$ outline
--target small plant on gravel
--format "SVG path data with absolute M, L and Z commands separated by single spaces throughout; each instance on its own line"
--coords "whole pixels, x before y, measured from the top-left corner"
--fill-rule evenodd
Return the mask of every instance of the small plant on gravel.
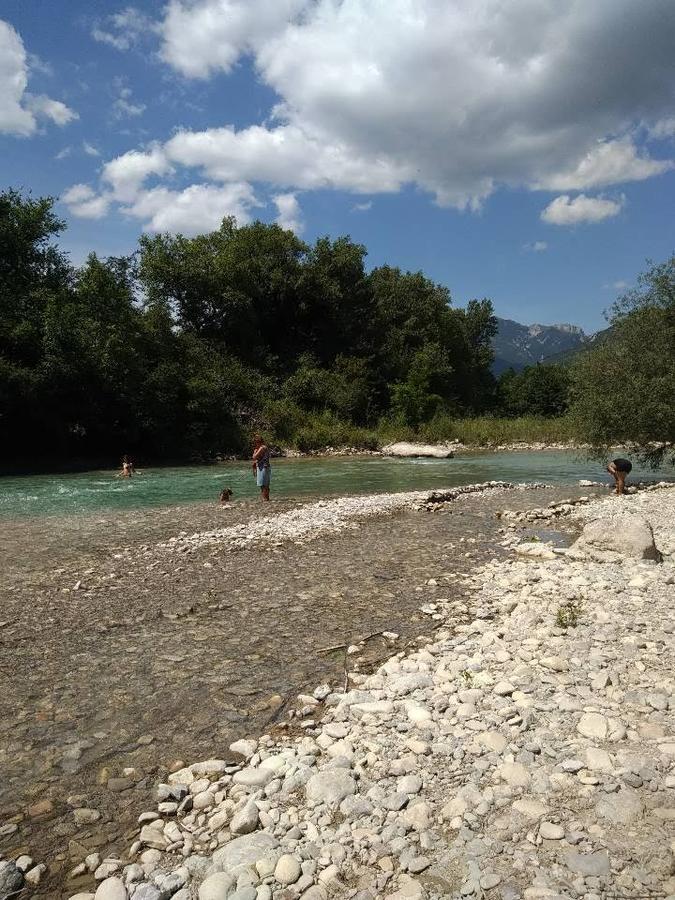
M 467 670 L 462 670 L 459 674 L 468 687 L 473 683 L 473 675 L 471 671 Z
M 564 603 L 559 606 L 556 616 L 556 625 L 560 628 L 566 629 L 571 627 L 574 628 L 578 626 L 582 609 L 581 602 L 575 599 Z
M 524 537 L 523 542 L 541 542 L 541 538 L 539 536 L 535 535 L 529 535 L 529 536 Z

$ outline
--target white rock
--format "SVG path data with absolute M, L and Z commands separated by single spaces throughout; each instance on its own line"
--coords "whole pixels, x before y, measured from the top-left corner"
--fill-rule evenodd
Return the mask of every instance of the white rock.
M 403 442 L 397 442 L 386 446 L 382 448 L 382 454 L 388 456 L 405 457 L 452 458 L 454 455 L 454 451 L 449 445 L 437 445 Z
M 274 870 L 274 877 L 276 881 L 283 885 L 288 885 L 293 884 L 299 879 L 302 872 L 300 861 L 294 856 L 290 854 L 283 854 L 279 859 Z
M 249 801 L 245 806 L 234 815 L 230 824 L 230 829 L 233 834 L 238 834 L 243 835 L 251 833 L 257 828 L 259 819 L 258 809 L 256 805 L 253 801 Z
M 350 774 L 344 770 L 334 769 L 314 773 L 307 783 L 306 788 L 307 800 L 326 803 L 330 805 L 337 805 L 346 797 L 356 793 L 356 783 Z
M 558 824 L 544 821 L 541 824 L 539 828 L 539 833 L 542 838 L 548 840 L 561 840 L 564 836 L 565 832 L 563 827 Z
M 525 818 L 531 820 L 535 820 L 540 818 L 548 812 L 549 807 L 539 801 L 530 798 L 523 798 L 513 803 L 513 809 Z
M 530 776 L 527 770 L 522 764 L 516 763 L 504 763 L 498 767 L 497 772 L 498 776 L 512 787 L 517 787 L 524 788 L 528 786 L 530 781 Z
M 257 742 L 254 740 L 241 739 L 230 744 L 229 747 L 230 751 L 241 755 L 248 759 L 255 754 L 257 747 Z
M 598 713 L 589 712 L 583 714 L 577 725 L 577 731 L 588 738 L 593 738 L 603 740 L 606 738 L 608 725 L 607 720 L 604 716 Z
M 125 886 L 122 880 L 117 877 L 111 877 L 101 881 L 94 895 L 95 900 L 127 900 L 128 894 Z
M 235 838 L 213 853 L 213 863 L 225 871 L 233 871 L 242 866 L 252 865 L 267 855 L 278 846 L 278 842 L 274 836 L 266 832 L 258 832 Z
M 397 791 L 401 793 L 412 794 L 418 794 L 422 787 L 422 779 L 417 775 L 408 775 L 399 779 L 397 783 Z
M 264 787 L 273 779 L 275 774 L 272 769 L 265 769 L 249 767 L 239 771 L 234 774 L 233 779 L 234 783 L 252 787 Z
M 196 778 L 207 776 L 219 776 L 223 774 L 230 765 L 227 761 L 219 759 L 211 759 L 193 764 L 190 769 Z
M 427 802 L 417 802 L 407 808 L 402 815 L 403 820 L 414 829 L 420 832 L 425 831 L 429 828 L 431 819 L 431 812 Z
M 477 737 L 477 742 L 491 752 L 502 753 L 505 749 L 508 743 L 506 738 L 498 732 L 492 731 L 485 732 L 481 732 Z
M 207 877 L 202 883 L 199 888 L 198 896 L 199 900 L 225 900 L 233 890 L 236 884 L 236 878 L 225 872 L 216 872 Z
M 653 531 L 649 522 L 641 516 L 628 514 L 615 518 L 601 518 L 586 524 L 581 535 L 567 552 L 571 557 L 577 559 L 590 559 L 601 562 L 610 561 L 617 561 L 623 558 L 659 560 L 660 554 L 655 545 Z
M 593 747 L 589 747 L 585 749 L 586 766 L 589 770 L 609 773 L 613 771 L 613 765 L 610 755 L 605 751 L 601 749 Z

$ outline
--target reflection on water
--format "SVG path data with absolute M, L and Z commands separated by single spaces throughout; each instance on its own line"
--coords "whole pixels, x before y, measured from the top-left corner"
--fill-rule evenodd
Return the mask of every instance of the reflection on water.
M 580 479 L 610 481 L 599 463 L 574 452 L 542 451 L 536 452 L 474 453 L 447 460 L 425 459 L 390 459 L 378 457 L 355 457 L 288 459 L 273 461 L 273 492 L 276 497 L 291 497 L 378 492 L 431 488 L 492 480 L 523 481 L 543 481 L 554 484 L 576 483 Z M 249 462 L 239 461 L 205 466 L 151 468 L 129 480 L 118 479 L 114 473 L 98 471 L 75 474 L 0 477 L 0 516 L 10 518 L 29 516 L 65 515 L 179 504 L 216 499 L 222 487 L 232 487 L 235 500 L 255 496 L 257 491 Z M 632 478 L 654 478 L 653 473 L 635 467 Z M 675 475 L 671 467 L 660 472 L 660 477 L 672 479 Z

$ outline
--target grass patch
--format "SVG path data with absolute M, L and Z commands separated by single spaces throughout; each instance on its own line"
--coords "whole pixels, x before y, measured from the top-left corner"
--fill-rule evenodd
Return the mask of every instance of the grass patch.
M 260 427 L 272 443 L 293 448 L 301 452 L 317 452 L 329 447 L 338 448 L 347 446 L 362 450 L 376 450 L 390 443 L 401 441 L 440 443 L 456 440 L 470 447 L 483 447 L 522 442 L 560 443 L 573 440 L 574 436 L 569 422 L 566 418 L 550 419 L 531 417 L 507 418 L 479 417 L 463 419 L 440 415 L 416 428 L 402 424 L 390 419 L 383 419 L 371 427 L 358 426 L 340 418 L 330 411 L 308 414 L 288 399 L 268 402 Z
M 582 610 L 581 600 L 571 600 L 560 605 L 557 611 L 556 618 L 556 625 L 561 629 L 575 628 L 578 626 Z

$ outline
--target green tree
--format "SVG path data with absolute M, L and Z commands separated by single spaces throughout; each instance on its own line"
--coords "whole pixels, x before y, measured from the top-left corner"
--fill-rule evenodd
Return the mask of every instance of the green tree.
M 64 229 L 64 223 L 53 214 L 53 198 L 34 199 L 11 190 L 0 193 L 0 427 L 5 436 L 0 453 L 5 456 L 15 456 L 41 447 L 49 436 L 45 430 L 45 416 L 51 412 L 46 391 L 48 385 L 43 368 L 44 352 L 44 325 L 46 310 L 68 297 L 71 287 L 72 271 L 66 256 L 54 243 L 54 238 Z
M 642 458 L 657 466 L 675 442 L 675 279 L 675 255 L 664 263 L 650 266 L 640 277 L 636 289 L 625 295 L 613 308 L 610 320 L 612 328 L 609 338 L 598 348 L 581 356 L 573 368 L 574 392 L 571 414 L 578 437 L 591 443 L 602 454 L 613 444 L 634 445 Z
M 369 354 L 374 338 L 374 299 L 364 266 L 366 247 L 352 242 L 347 236 L 332 241 L 328 236 L 318 239 L 307 255 L 299 288 L 299 323 L 298 346 L 305 352 L 309 352 L 323 365 L 332 365 L 338 356 Z
M 283 369 L 286 361 L 293 358 L 297 346 L 298 285 L 307 248 L 292 232 L 259 222 L 239 228 L 231 218 L 224 220 L 219 230 L 192 238 L 164 234 L 153 237 L 143 236 L 140 242 L 139 277 L 150 304 L 161 303 L 171 310 L 182 330 L 196 334 L 251 364 L 269 371 Z
M 529 415 L 544 417 L 555 417 L 563 415 L 568 409 L 571 380 L 569 370 L 563 366 L 537 364 L 526 368 L 517 374 L 512 368 L 503 373 L 498 380 L 498 409 L 510 416 Z
M 457 311 L 460 315 L 468 347 L 468 364 L 463 380 L 462 398 L 467 407 L 473 411 L 480 412 L 492 404 L 497 384 L 491 370 L 494 359 L 492 341 L 498 330 L 498 325 L 492 302 L 488 298 L 480 300 L 473 299 L 468 302 L 466 309 Z
M 447 408 L 446 400 L 450 391 L 450 384 L 453 372 L 448 352 L 438 344 L 431 343 L 426 345 L 415 354 L 407 373 L 405 381 L 395 384 L 392 388 L 392 410 L 396 418 L 406 425 L 416 426 L 431 419 L 438 413 Z

